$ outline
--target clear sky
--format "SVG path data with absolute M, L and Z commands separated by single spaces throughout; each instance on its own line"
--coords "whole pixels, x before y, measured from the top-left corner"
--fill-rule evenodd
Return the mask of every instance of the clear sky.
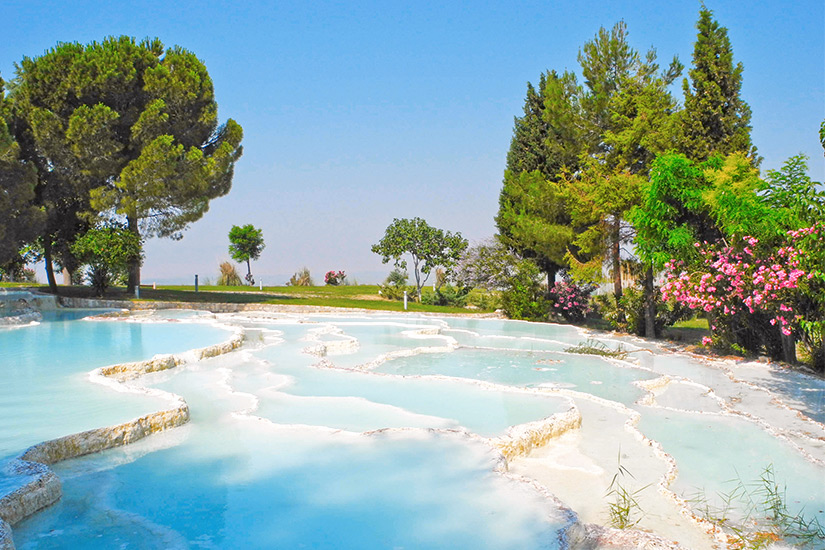
M 250 223 L 262 229 L 267 246 L 252 272 L 266 284 L 283 284 L 291 273 L 307 265 L 319 284 L 327 270 L 344 270 L 362 283 L 378 282 L 390 271 L 370 249 L 395 217 L 422 217 L 436 227 L 460 232 L 474 242 L 493 235 L 497 201 L 515 116 L 521 114 L 527 81 L 535 82 L 545 69 L 578 70 L 577 53 L 583 43 L 622 18 L 627 24 L 632 45 L 643 52 L 654 45 L 663 66 L 676 54 L 689 68 L 700 2 L 636 0 L 513 2 L 258 2 L 158 1 L 136 2 L 48 2 L 5 0 L 0 7 L 3 35 L 0 45 L 0 76 L 13 78 L 15 61 L 41 54 L 58 42 L 88 42 L 112 35 L 160 38 L 166 46 L 181 45 L 203 59 L 214 82 L 221 120 L 232 117 L 244 127 L 244 155 L 237 165 L 231 194 L 212 202 L 210 211 L 177 241 L 148 240 L 142 282 L 191 282 L 196 274 L 215 281 L 220 261 L 227 260 L 229 227 Z M 825 4 L 822 0 L 760 1 L 706 0 L 718 21 L 728 29 L 736 60 L 744 64 L 742 95 L 752 108 L 753 140 L 764 158 L 762 170 L 777 168 L 790 156 L 802 152 L 810 156 L 811 174 L 816 181 L 825 181 L 825 160 L 818 142 L 818 128 L 825 115 Z

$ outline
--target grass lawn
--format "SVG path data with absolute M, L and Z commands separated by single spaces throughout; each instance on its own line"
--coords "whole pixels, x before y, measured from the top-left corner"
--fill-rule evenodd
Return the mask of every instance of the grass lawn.
M 241 304 L 250 303 L 320 306 L 392 311 L 403 311 L 403 302 L 382 299 L 378 294 L 379 287 L 375 285 L 359 285 L 355 286 L 321 286 L 305 287 L 282 286 L 264 287 L 262 291 L 257 287 L 242 286 L 236 287 L 214 286 L 200 286 L 197 293 L 193 286 L 158 286 L 156 290 L 148 286 L 140 286 L 140 301 L 170 301 L 200 303 L 207 302 L 236 303 Z M 484 310 L 420 304 L 409 301 L 408 312 L 459 313 L 485 313 L 490 312 Z M 92 288 L 80 286 L 59 286 L 59 292 L 62 296 L 95 298 Z M 137 301 L 134 297 L 126 294 L 123 287 L 114 287 L 107 290 L 104 299 Z M 48 293 L 48 285 L 17 285 L 30 287 Z
M 711 335 L 709 324 L 707 319 L 697 317 L 692 319 L 678 322 L 671 327 L 666 328 L 664 336 L 669 339 L 690 344 L 700 344 L 703 337 Z

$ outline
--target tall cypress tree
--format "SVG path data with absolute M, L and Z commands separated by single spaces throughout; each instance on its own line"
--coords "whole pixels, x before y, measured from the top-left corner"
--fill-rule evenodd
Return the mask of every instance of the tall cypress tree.
M 694 49 L 692 67 L 687 78 L 682 81 L 685 99 L 681 122 L 681 151 L 693 160 L 702 161 L 715 154 L 726 155 L 735 152 L 743 152 L 751 158 L 754 164 L 758 164 L 757 150 L 751 141 L 751 111 L 747 103 L 740 97 L 743 67 L 741 62 L 734 64 L 732 49 L 726 28 L 713 19 L 713 13 L 703 6 L 697 23 L 698 33 Z
M 547 275 L 549 285 L 553 284 L 557 272 L 565 265 L 564 256 L 573 237 L 564 197 L 556 184 L 561 178 L 562 170 L 576 170 L 583 145 L 579 106 L 580 89 L 573 74 L 566 71 L 561 74 L 551 71 L 541 75 L 538 88 L 528 83 L 523 116 L 515 119 L 513 136 L 508 154 L 503 187 L 499 199 L 499 212 L 495 218 L 501 241 L 524 257 L 533 259 Z

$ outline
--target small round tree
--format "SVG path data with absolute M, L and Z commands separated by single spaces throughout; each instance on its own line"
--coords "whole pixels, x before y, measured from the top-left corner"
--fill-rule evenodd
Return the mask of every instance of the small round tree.
M 411 256 L 413 271 L 416 283 L 416 291 L 419 301 L 421 297 L 421 288 L 436 266 L 441 266 L 448 277 L 469 243 L 458 233 L 453 233 L 429 226 L 424 219 L 415 218 L 411 219 L 394 219 L 392 224 L 387 228 L 384 237 L 370 249 L 374 252 L 381 255 L 383 264 L 393 260 L 396 267 L 406 271 L 407 261 L 400 258 L 407 253 Z
M 251 272 L 250 260 L 258 260 L 262 251 L 265 247 L 261 229 L 256 229 L 252 224 L 248 224 L 242 227 L 238 226 L 233 226 L 229 233 L 229 238 L 230 242 L 229 249 L 230 254 L 233 259 L 238 262 L 246 262 L 248 270 L 245 280 L 251 285 L 255 285 Z

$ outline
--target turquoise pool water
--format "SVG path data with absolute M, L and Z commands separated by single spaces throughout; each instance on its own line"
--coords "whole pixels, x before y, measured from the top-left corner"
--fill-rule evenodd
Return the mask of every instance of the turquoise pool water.
M 33 326 L 0 329 L 0 372 L 3 378 L 3 390 L 0 402 L 0 459 L 15 456 L 34 443 L 89 429 L 119 423 L 163 407 L 163 401 L 144 395 L 114 391 L 110 388 L 91 383 L 88 375 L 91 370 L 106 365 L 148 359 L 159 353 L 177 353 L 218 343 L 229 339 L 231 332 L 211 325 L 191 323 L 156 323 L 78 320 L 95 312 L 63 310 L 54 312 L 43 312 L 43 322 Z
M 564 453 L 531 459 L 541 468 L 572 468 L 593 487 L 615 467 L 617 454 L 638 452 L 626 418 L 639 413 L 638 431 L 657 442 L 678 464 L 679 476 L 671 489 L 680 495 L 703 487 L 708 493 L 725 489 L 733 464 L 744 480 L 772 462 L 792 501 L 819 515 L 825 506 L 825 469 L 755 423 L 722 414 L 717 398 L 749 415 L 761 414 L 773 395 L 737 382 L 717 366 L 662 352 L 649 344 L 602 335 L 605 345 L 632 351 L 629 363 L 563 352 L 590 337 L 574 327 L 489 320 L 420 318 L 400 316 L 311 316 L 285 316 L 279 321 L 231 318 L 250 329 L 248 344 L 236 352 L 142 377 L 135 385 L 180 394 L 191 407 L 191 423 L 125 447 L 57 464 L 55 470 L 65 483 L 63 500 L 13 527 L 17 548 L 527 548 L 560 548 L 559 535 L 570 520 L 566 512 L 530 485 L 496 474 L 499 456 L 483 438 L 504 437 L 512 426 L 536 422 L 575 406 L 584 411 L 581 428 L 558 442 Z M 74 362 L 54 351 L 28 363 L 28 382 L 15 387 L 23 396 L 0 396 L 0 407 L 26 407 L 31 433 L 78 431 L 44 421 L 43 394 L 63 401 L 63 388 L 112 394 L 73 421 L 130 417 L 159 407 L 147 396 L 116 393 L 102 386 L 89 390 L 88 370 L 117 358 L 152 354 L 174 345 L 178 352 L 228 332 L 177 314 L 179 322 L 139 324 L 114 322 L 56 321 L 51 334 L 34 340 L 78 350 Z M 649 395 L 639 384 L 665 375 L 692 383 L 668 386 L 660 402 L 641 403 Z M 4 422 L 0 434 L 14 454 L 35 438 Z M 790 399 L 812 385 L 789 375 L 770 389 Z M 782 423 L 791 410 L 778 407 L 759 418 L 783 431 L 798 428 Z M 325 357 L 305 353 L 320 343 L 348 340 L 358 341 L 350 348 L 335 348 Z M 600 429 L 624 432 L 624 445 L 617 449 Z M 603 487 L 588 498 L 606 508 Z M 64 367 L 38 374 L 41 361 Z M 714 414 L 698 411 L 698 396 L 708 403 Z M 18 357 L 41 353 L 31 342 Z M 649 482 L 644 471 L 636 473 L 640 485 Z

